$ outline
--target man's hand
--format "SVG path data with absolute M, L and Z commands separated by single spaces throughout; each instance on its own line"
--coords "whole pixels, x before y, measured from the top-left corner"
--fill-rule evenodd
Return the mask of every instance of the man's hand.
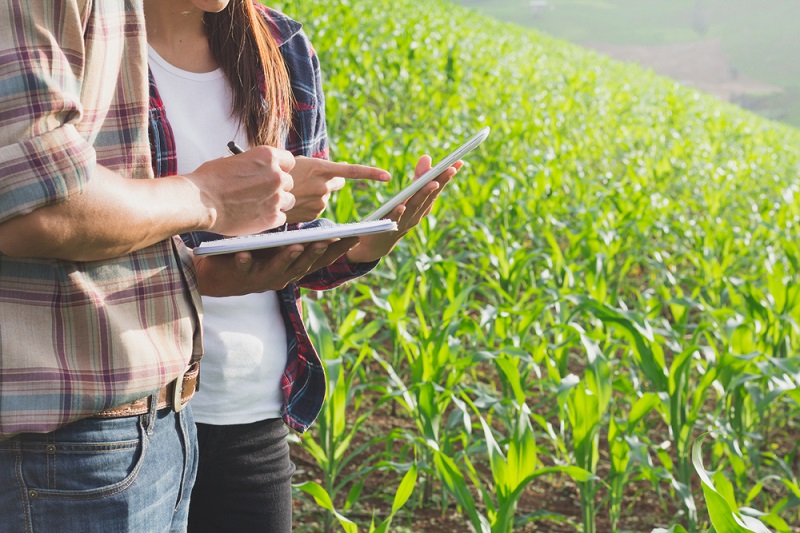
M 295 204 L 292 177 L 289 173 L 295 165 L 295 160 L 291 152 L 266 146 L 258 146 L 239 155 L 216 159 L 205 163 L 185 177 L 197 187 L 200 201 L 209 209 L 212 222 L 208 230 L 223 235 L 232 236 L 257 233 L 286 223 L 286 214 Z
M 288 223 L 308 222 L 320 216 L 327 206 L 331 193 L 342 189 L 345 184 L 345 179 L 364 179 L 384 182 L 389 181 L 390 176 L 387 171 L 377 168 L 360 165 L 334 162 L 317 158 L 296 157 L 294 167 L 290 173 L 294 181 L 292 192 L 296 200 L 294 207 L 286 214 Z
M 257 292 L 282 289 L 290 283 L 298 281 L 308 273 L 329 265 L 358 243 L 358 238 L 320 241 L 306 245 L 298 244 L 283 247 L 231 254 L 195 257 L 194 260 L 201 294 L 216 297 L 242 295 Z
M 361 243 L 346 253 L 348 262 L 355 263 L 375 261 L 388 254 L 402 237 L 406 234 L 430 213 L 434 202 L 445 186 L 463 165 L 463 161 L 458 161 L 433 180 L 427 184 L 403 204 L 397 207 L 386 217 L 397 222 L 398 231 L 361 236 Z M 415 173 L 417 179 L 431 168 L 431 158 L 426 155 L 421 157 L 416 166 Z
M 29 213 L 17 216 L 0 224 L 0 250 L 3 254 L 20 257 L 53 258 L 76 261 L 95 261 L 121 256 L 189 231 L 211 231 L 225 235 L 239 235 L 256 233 L 279 226 L 286 221 L 286 212 L 293 207 L 292 178 L 289 172 L 294 167 L 294 158 L 289 151 L 260 146 L 239 155 L 209 161 L 190 174 L 163 177 L 158 179 L 128 179 L 98 164 L 91 179 L 82 191 L 60 202 L 40 207 Z

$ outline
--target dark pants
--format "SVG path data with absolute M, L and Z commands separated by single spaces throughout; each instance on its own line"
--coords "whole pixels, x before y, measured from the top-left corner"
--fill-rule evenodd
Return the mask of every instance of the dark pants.
M 287 440 L 288 430 L 280 419 L 271 419 L 250 424 L 221 426 L 197 424 L 199 451 L 199 467 L 196 482 L 191 495 L 188 532 L 193 533 L 210 532 L 266 532 L 273 533 L 290 532 L 292 528 L 292 499 L 291 480 L 295 467 L 290 458 Z

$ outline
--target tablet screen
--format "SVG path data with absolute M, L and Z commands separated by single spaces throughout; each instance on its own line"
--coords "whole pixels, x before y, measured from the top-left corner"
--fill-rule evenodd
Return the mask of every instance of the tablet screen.
M 407 200 L 423 187 L 427 183 L 434 179 L 453 164 L 475 148 L 487 138 L 490 131 L 490 127 L 485 127 L 459 147 L 452 152 L 433 167 L 427 172 L 414 181 L 377 209 L 362 219 L 362 221 L 369 221 L 378 220 L 386 216 L 395 208 Z

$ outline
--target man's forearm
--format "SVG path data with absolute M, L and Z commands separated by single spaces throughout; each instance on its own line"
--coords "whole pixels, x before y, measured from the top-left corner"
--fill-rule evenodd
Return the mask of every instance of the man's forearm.
M 79 261 L 101 260 L 126 254 L 187 231 L 209 229 L 215 222 L 214 212 L 203 204 L 200 191 L 191 181 L 181 176 L 153 180 L 147 179 L 137 180 L 125 179 L 106 168 L 98 166 L 96 174 L 84 192 L 74 195 L 64 202 L 40 208 L 28 214 L 14 218 L 0 225 L 0 251 L 7 255 L 25 257 L 54 258 Z
M 50 258 L 84 261 L 99 260 L 126 254 L 187 231 L 208 230 L 225 235 L 240 235 L 259 232 L 282 225 L 286 219 L 285 213 L 294 206 L 294 196 L 289 192 L 294 184 L 288 171 L 294 166 L 294 158 L 289 152 L 266 146 L 258 146 L 240 155 L 208 161 L 189 174 L 155 179 L 127 179 L 99 165 L 84 190 L 60 203 L 43 207 L 0 224 L 0 252 L 12 256 Z

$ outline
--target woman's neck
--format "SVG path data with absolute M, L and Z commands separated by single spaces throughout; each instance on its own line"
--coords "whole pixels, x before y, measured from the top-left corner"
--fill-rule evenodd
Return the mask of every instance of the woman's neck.
M 218 64 L 211 53 L 203 21 L 205 12 L 199 9 L 189 0 L 144 0 L 144 6 L 147 36 L 148 42 L 163 59 L 177 68 L 191 72 L 210 72 L 218 68 Z

